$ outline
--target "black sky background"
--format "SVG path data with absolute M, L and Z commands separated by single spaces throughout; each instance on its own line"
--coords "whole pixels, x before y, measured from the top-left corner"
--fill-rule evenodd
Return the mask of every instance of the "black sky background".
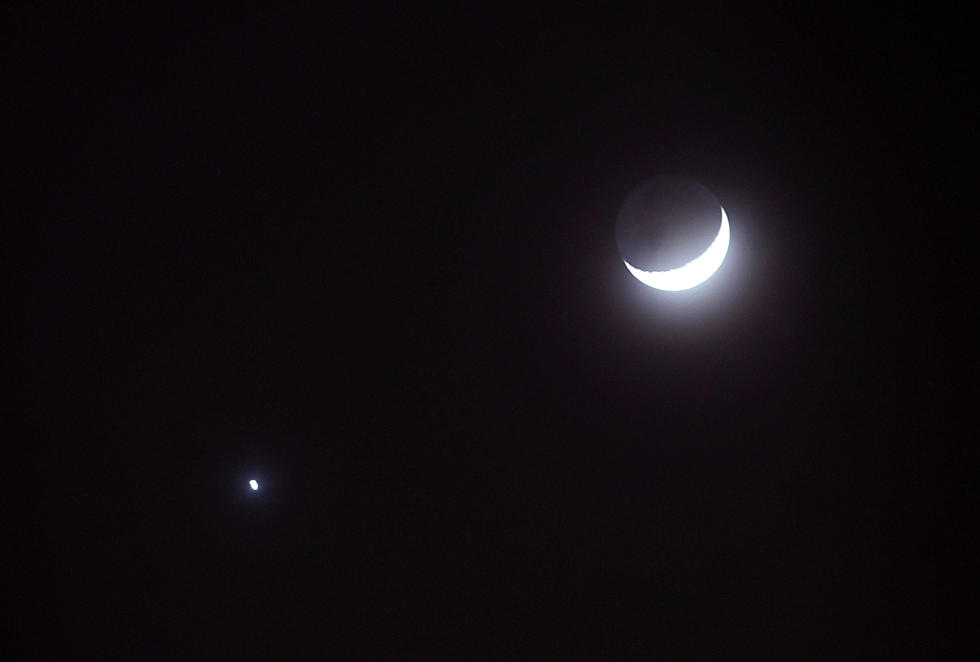
M 960 606 L 976 556 L 973 342 L 974 294 L 966 232 L 970 71 L 964 17 L 908 13 L 723 12 L 705 6 L 620 13 L 569 6 L 560 11 L 330 9 L 317 14 L 277 8 L 181 13 L 136 8 L 47 12 L 22 3 L 6 10 L 8 95 L 6 266 L 10 285 L 8 508 L 13 640 L 36 660 L 67 650 L 132 659 L 474 658 L 479 659 L 948 659 L 976 642 L 976 612 Z M 612 219 L 631 187 L 651 175 L 670 172 L 696 178 L 719 197 L 733 225 L 732 251 L 715 277 L 689 293 L 654 293 L 629 277 L 616 254 Z M 251 495 L 244 484 L 255 475 L 265 488 Z

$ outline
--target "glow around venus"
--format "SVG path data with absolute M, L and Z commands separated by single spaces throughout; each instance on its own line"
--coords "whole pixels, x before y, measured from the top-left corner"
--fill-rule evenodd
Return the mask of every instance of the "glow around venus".
M 644 271 L 633 266 L 624 259 L 624 264 L 632 275 L 647 286 L 666 291 L 679 291 L 689 289 L 701 284 L 713 275 L 723 263 L 728 251 L 730 240 L 730 228 L 726 212 L 721 207 L 721 225 L 717 235 L 709 246 L 701 255 L 680 267 L 664 271 Z

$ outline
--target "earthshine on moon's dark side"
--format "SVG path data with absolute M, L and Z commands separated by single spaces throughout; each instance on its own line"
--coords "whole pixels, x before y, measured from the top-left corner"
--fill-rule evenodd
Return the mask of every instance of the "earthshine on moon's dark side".
M 617 244 L 622 258 L 629 264 L 642 271 L 661 272 L 681 267 L 704 253 L 718 234 L 721 205 L 711 192 L 694 180 L 674 175 L 664 175 L 651 178 L 637 186 L 627 197 L 619 211 L 615 228 Z

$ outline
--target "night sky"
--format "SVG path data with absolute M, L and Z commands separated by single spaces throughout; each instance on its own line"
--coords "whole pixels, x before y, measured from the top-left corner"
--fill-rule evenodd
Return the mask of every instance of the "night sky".
M 943 660 L 976 643 L 977 611 L 961 608 L 976 561 L 975 345 L 976 291 L 965 223 L 973 221 L 971 77 L 966 17 L 925 13 L 757 13 L 701 7 L 614 12 L 570 4 L 561 11 L 324 9 L 318 14 L 275 8 L 178 12 L 133 7 L 46 11 L 21 2 L 4 10 L 7 89 L 5 256 L 7 425 L 4 486 L 10 638 L 29 659 Z M 617 210 L 636 183 L 665 172 L 695 178 L 719 198 L 732 224 L 732 249 L 715 277 L 689 292 L 658 292 L 633 280 L 620 261 L 613 232 Z

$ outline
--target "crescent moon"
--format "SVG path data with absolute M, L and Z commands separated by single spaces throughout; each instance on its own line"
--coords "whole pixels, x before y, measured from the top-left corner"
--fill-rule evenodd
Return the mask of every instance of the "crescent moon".
M 730 228 L 726 212 L 721 207 L 721 225 L 718 233 L 710 245 L 701 255 L 680 267 L 665 271 L 644 271 L 633 266 L 624 260 L 624 264 L 632 275 L 647 286 L 666 291 L 679 291 L 689 289 L 701 284 L 713 275 L 722 264 L 727 254 L 730 241 Z

